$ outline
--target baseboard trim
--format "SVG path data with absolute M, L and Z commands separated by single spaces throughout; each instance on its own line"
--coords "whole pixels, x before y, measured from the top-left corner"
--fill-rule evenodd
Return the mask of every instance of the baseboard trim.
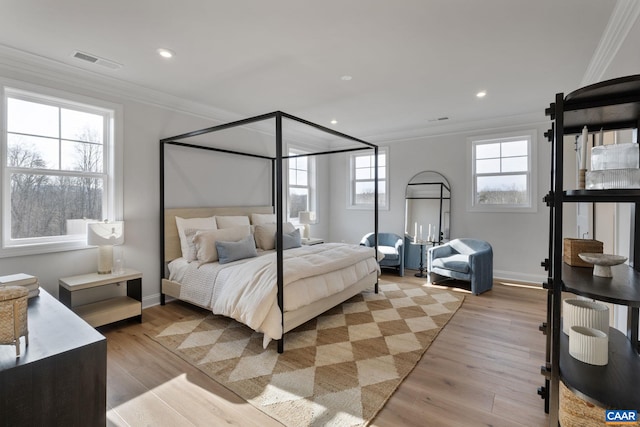
M 499 270 L 494 270 L 494 280 L 514 281 L 540 285 L 547 280 L 547 275 L 539 275 L 522 273 L 509 271 Z

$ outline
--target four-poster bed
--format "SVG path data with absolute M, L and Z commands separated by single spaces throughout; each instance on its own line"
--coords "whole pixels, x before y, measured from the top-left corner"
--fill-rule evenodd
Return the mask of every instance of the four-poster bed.
M 224 283 L 218 284 L 228 277 L 241 276 L 237 271 L 246 271 L 244 279 L 254 288 L 262 289 L 263 285 L 257 278 L 265 277 L 264 269 L 271 268 L 276 287 L 274 304 L 279 318 L 278 332 L 270 332 L 271 326 L 257 328 L 249 322 L 244 322 L 246 314 L 236 316 L 236 308 L 216 313 L 233 317 L 264 333 L 266 338 L 278 339 L 278 353 L 283 351 L 284 333 L 309 320 L 367 288 L 374 286 L 377 294 L 378 284 L 377 244 L 373 249 L 343 244 L 330 244 L 287 249 L 288 235 L 285 231 L 283 183 L 283 160 L 301 156 L 315 156 L 363 150 L 373 150 L 375 166 L 373 223 L 376 236 L 378 229 L 377 146 L 285 113 L 278 111 L 271 113 L 163 139 L 160 142 L 160 159 L 161 249 L 162 305 L 166 295 L 211 309 L 216 306 L 220 288 L 235 288 Z M 165 150 L 171 146 L 183 147 L 262 159 L 269 162 L 271 167 L 271 206 L 236 207 L 170 208 L 165 207 Z M 253 214 L 262 215 L 275 214 L 273 223 L 275 251 L 263 251 L 250 260 L 239 260 L 224 266 L 208 265 L 187 262 L 181 250 L 181 236 L 176 225 L 176 218 L 195 218 L 199 221 L 211 218 L 230 218 L 245 216 L 250 219 Z M 209 144 L 185 142 L 191 138 L 261 122 L 275 120 L 275 155 L 264 155 L 214 147 Z M 355 147 L 327 150 L 302 155 L 288 156 L 283 154 L 283 119 L 307 126 L 336 138 L 359 144 Z M 204 290 L 200 286 L 193 294 L 208 293 L 202 301 L 188 295 L 185 277 L 204 274 L 208 269 L 216 290 Z M 296 301 L 292 294 L 303 295 L 307 291 L 319 294 L 303 304 Z M 330 284 L 325 291 L 317 291 L 321 287 L 312 280 Z M 204 230 L 188 230 L 203 236 Z M 259 225 L 252 224 L 251 232 L 258 230 Z M 285 285 L 289 296 L 285 305 Z M 266 317 L 274 318 L 273 308 Z M 206 280 L 199 278 L 199 284 Z

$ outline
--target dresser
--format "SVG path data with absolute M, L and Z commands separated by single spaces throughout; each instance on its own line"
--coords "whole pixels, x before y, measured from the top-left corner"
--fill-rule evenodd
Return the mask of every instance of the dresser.
M 106 338 L 42 288 L 40 295 L 29 300 L 28 312 L 29 346 L 25 348 L 25 339 L 21 338 L 21 357 L 15 358 L 15 347 L 6 345 L 0 346 L 0 420 L 0 426 L 43 426 L 47 425 L 72 426 L 104 426 L 106 422 Z

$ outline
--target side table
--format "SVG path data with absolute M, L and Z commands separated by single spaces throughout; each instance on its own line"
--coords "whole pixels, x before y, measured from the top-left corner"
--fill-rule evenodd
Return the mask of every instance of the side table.
M 425 245 L 429 242 L 423 241 L 412 241 L 411 244 L 414 245 L 419 245 L 420 247 L 420 255 L 419 272 L 414 275 L 417 277 L 427 277 L 424 273 L 425 270 L 424 265 L 424 251 Z
M 123 274 L 103 274 L 93 273 L 63 278 L 59 279 L 59 300 L 92 326 L 96 327 L 117 321 L 135 317 L 142 323 L 142 295 L 141 291 L 142 273 L 132 269 L 125 269 Z M 80 290 L 121 283 L 126 281 L 127 291 L 127 296 L 119 296 L 88 304 L 73 306 L 73 293 Z

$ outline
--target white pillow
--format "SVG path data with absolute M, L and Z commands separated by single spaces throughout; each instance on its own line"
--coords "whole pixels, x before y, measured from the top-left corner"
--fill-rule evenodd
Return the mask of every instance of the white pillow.
M 216 216 L 217 229 L 221 229 L 242 226 L 250 226 L 249 216 Z
M 254 225 L 271 224 L 275 224 L 276 222 L 276 215 L 274 214 L 264 214 L 252 213 L 251 216 L 251 223 Z
M 204 218 L 184 218 L 176 216 L 175 218 L 179 236 L 181 247 L 182 256 L 186 259 L 188 259 L 189 253 L 189 246 L 191 242 L 185 235 L 185 229 L 195 229 L 210 230 L 217 229 L 217 226 L 215 216 Z
M 235 242 L 239 241 L 251 235 L 250 226 L 246 225 L 247 226 L 232 227 L 223 229 L 211 230 L 200 230 L 195 233 L 193 239 L 196 249 L 197 260 L 202 264 L 217 261 L 218 259 L 218 255 L 216 245 L 216 241 Z
M 277 225 L 275 224 L 264 224 L 255 226 L 254 237 L 256 242 L 256 246 L 260 249 L 267 250 L 271 250 L 275 249 L 275 236 Z M 283 226 L 283 233 L 290 233 L 296 229 L 291 223 L 284 223 Z

